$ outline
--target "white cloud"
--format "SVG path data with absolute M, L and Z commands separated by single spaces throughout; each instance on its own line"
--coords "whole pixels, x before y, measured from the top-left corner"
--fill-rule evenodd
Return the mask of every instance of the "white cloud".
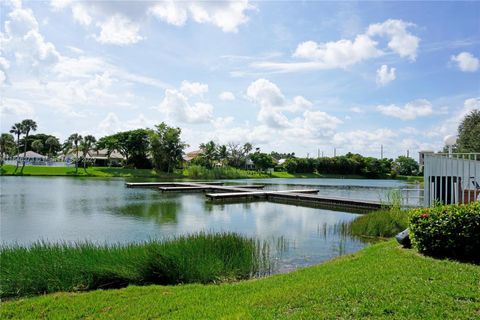
M 191 82 L 184 80 L 183 82 L 182 80 L 180 91 L 185 95 L 189 97 L 198 95 L 202 96 L 203 94 L 208 92 L 209 88 L 208 89 L 208 84 L 205 84 L 197 82 Z
M 95 39 L 99 42 L 104 44 L 123 45 L 127 45 L 136 43 L 142 40 L 144 38 L 139 35 L 140 26 L 124 16 L 119 14 L 115 14 L 107 19 L 106 21 L 98 23 L 97 24 L 101 29 L 99 36 L 95 36 Z
M 310 60 L 316 61 L 319 66 L 323 66 L 325 69 L 340 68 L 344 68 L 348 66 L 370 58 L 376 57 L 382 54 L 382 52 L 376 48 L 377 43 L 365 35 L 358 35 L 354 41 L 344 39 L 334 42 L 330 42 L 318 44 L 313 41 L 309 41 L 299 44 L 293 56 Z
M 276 84 L 273 83 L 268 80 L 262 78 L 255 81 L 251 83 L 247 89 L 246 95 L 254 102 L 258 104 L 263 107 L 278 107 L 283 106 L 285 102 L 285 98 Z
M 158 110 L 164 113 L 171 119 L 183 123 L 206 123 L 213 119 L 213 107 L 211 104 L 200 102 L 191 102 L 188 97 L 181 92 L 175 89 L 167 89 L 165 92 L 165 96 L 159 105 Z
M 8 17 L 4 24 L 5 33 L 0 33 L 0 44 L 2 49 L 6 54 L 13 53 L 17 62 L 24 62 L 34 67 L 38 67 L 50 65 L 58 61 L 60 55 L 53 44 L 45 41 L 39 30 L 39 25 L 33 13 L 29 8 L 25 9 L 20 6 L 13 9 L 8 15 Z
M 433 111 L 431 103 L 427 100 L 423 99 L 419 99 L 408 103 L 401 107 L 393 104 L 385 106 L 381 105 L 377 106 L 377 110 L 379 110 L 382 114 L 393 117 L 399 118 L 403 120 L 412 120 L 418 117 L 422 117 L 432 115 Z
M 354 40 L 343 39 L 335 41 L 320 43 L 313 41 L 308 41 L 300 43 L 293 54 L 293 58 L 300 58 L 308 61 L 298 61 L 276 62 L 267 61 L 255 62 L 250 65 L 255 68 L 271 70 L 275 72 L 290 72 L 310 70 L 322 70 L 348 67 L 366 60 L 378 57 L 386 53 L 388 49 L 381 49 L 373 37 L 385 36 L 389 39 L 388 48 L 402 57 L 408 57 L 411 61 L 415 60 L 420 39 L 407 31 L 407 28 L 414 24 L 398 20 L 391 19 L 381 23 L 370 25 L 365 33 L 357 35 Z
M 225 32 L 237 32 L 239 27 L 248 21 L 247 12 L 256 8 L 246 0 L 206 1 L 142 1 L 138 2 L 116 1 L 94 1 L 82 0 L 78 1 L 62 0 L 51 0 L 50 5 L 54 12 L 69 8 L 75 21 L 87 28 L 99 27 L 100 31 L 94 38 L 102 44 L 125 45 L 134 44 L 145 38 L 140 34 L 142 24 L 151 17 L 163 22 L 179 27 L 185 24 L 190 20 L 200 24 L 209 24 L 219 28 Z
M 231 101 L 235 100 L 235 95 L 231 92 L 227 91 L 223 91 L 219 96 L 219 99 L 223 101 Z
M 398 54 L 402 57 L 407 57 L 411 60 L 415 60 L 420 40 L 419 38 L 411 34 L 407 30 L 408 27 L 414 26 L 415 24 L 394 19 L 390 19 L 382 23 L 373 24 L 368 27 L 367 34 L 369 36 L 387 36 L 389 39 L 388 47 Z
M 353 107 L 349 109 L 351 110 L 350 111 L 354 112 L 355 113 L 363 113 L 363 110 L 361 108 L 357 107 Z
M 198 23 L 206 23 L 211 24 L 220 28 L 225 32 L 237 32 L 239 26 L 247 22 L 248 18 L 245 12 L 254 8 L 247 0 L 241 0 L 239 1 L 205 2 L 195 1 L 165 1 L 157 3 L 148 9 L 152 15 L 167 23 L 177 26 L 183 26 L 189 18 Z
M 468 52 L 462 52 L 457 55 L 457 56 L 453 56 L 452 55 L 451 60 L 457 63 L 459 69 L 464 72 L 474 72 L 480 69 L 480 60 Z
M 389 69 L 387 65 L 382 65 L 376 72 L 376 81 L 378 85 L 384 86 L 388 84 L 390 82 L 396 79 L 396 73 L 395 75 L 396 70 L 395 68 L 391 68 Z

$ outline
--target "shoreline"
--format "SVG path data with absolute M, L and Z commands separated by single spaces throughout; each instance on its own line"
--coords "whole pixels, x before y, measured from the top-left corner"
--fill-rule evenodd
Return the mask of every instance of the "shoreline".
M 83 167 L 79 167 L 77 174 L 74 167 L 25 166 L 23 173 L 13 173 L 15 165 L 3 165 L 0 169 L 0 176 L 33 177 L 33 176 L 46 177 L 71 177 L 92 178 L 96 177 L 107 178 L 142 178 L 168 180 L 207 180 L 230 179 L 267 179 L 271 178 L 286 179 L 356 179 L 379 180 L 403 180 L 409 182 L 423 182 L 423 176 L 404 176 L 371 178 L 360 175 L 343 175 L 335 174 L 301 173 L 291 174 L 287 172 L 274 172 L 270 174 L 239 169 L 235 169 L 231 172 L 226 172 L 225 176 L 211 177 L 203 175 L 199 176 L 193 176 L 189 175 L 187 170 L 183 170 L 182 173 L 167 174 L 165 173 L 158 173 L 152 169 L 133 169 L 117 167 L 89 167 L 85 172 Z

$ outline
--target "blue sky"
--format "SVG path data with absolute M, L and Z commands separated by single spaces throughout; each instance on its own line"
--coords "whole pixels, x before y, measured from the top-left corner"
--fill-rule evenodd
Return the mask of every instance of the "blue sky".
M 250 141 L 265 151 L 295 152 L 299 156 L 322 154 L 356 152 L 379 157 L 381 144 L 388 157 L 425 150 L 439 150 L 446 135 L 455 134 L 459 122 L 465 114 L 480 107 L 480 2 L 421 2 L 225 1 L 217 2 L 181 1 L 55 1 L 1 1 L 0 31 L 1 131 L 6 132 L 12 124 L 28 117 L 38 122 L 38 132 L 52 133 L 63 139 L 73 132 L 101 136 L 123 130 L 153 126 L 163 121 L 181 128 L 191 151 L 210 139 L 222 143 Z

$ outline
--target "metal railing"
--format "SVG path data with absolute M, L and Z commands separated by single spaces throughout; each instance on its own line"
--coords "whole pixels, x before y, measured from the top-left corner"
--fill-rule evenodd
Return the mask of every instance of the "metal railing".
M 447 204 L 468 203 L 477 200 L 480 196 L 480 153 L 454 153 L 452 154 L 439 153 L 435 154 L 425 154 L 424 179 L 424 205 L 428 207 L 438 204 Z

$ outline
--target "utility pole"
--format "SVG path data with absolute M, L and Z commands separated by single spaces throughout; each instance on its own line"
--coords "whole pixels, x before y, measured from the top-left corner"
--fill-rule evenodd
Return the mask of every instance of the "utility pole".
M 407 158 L 409 158 L 409 150 L 407 148 Z
M 381 146 L 381 158 L 383 161 L 383 143 Z
M 334 157 L 336 157 L 336 148 L 334 148 Z
M 320 150 L 318 147 L 317 152 L 317 158 L 320 158 Z

